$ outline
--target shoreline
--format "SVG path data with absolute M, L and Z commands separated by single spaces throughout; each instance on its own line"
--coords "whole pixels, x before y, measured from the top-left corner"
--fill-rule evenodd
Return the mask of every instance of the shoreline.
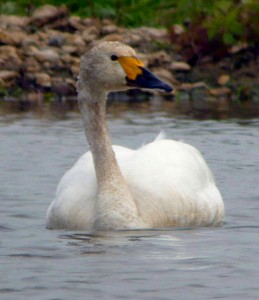
M 46 5 L 36 10 L 31 17 L 5 16 L 0 16 L 0 102 L 26 102 L 30 105 L 34 106 L 40 103 L 59 101 L 70 101 L 76 97 L 76 78 L 79 70 L 80 56 L 97 43 L 104 41 L 120 41 L 130 45 L 134 48 L 147 67 L 159 77 L 174 87 L 174 95 L 167 95 L 156 92 L 152 93 L 143 93 L 136 91 L 123 94 L 123 101 L 133 101 L 129 96 L 134 96 L 136 101 L 146 101 L 154 97 L 162 100 L 173 101 L 181 110 L 184 105 L 188 113 L 193 109 L 223 111 L 230 111 L 234 106 L 253 111 L 253 116 L 259 116 L 259 86 L 258 49 L 254 49 L 241 45 L 230 48 L 228 54 L 216 62 L 214 57 L 204 56 L 197 64 L 191 65 L 181 53 L 176 51 L 177 45 L 173 43 L 171 34 L 165 29 L 161 29 L 145 27 L 130 29 L 120 27 L 109 20 L 84 19 L 76 16 L 70 16 L 65 6 L 57 7 Z M 181 35 L 178 24 L 175 28 L 175 34 Z

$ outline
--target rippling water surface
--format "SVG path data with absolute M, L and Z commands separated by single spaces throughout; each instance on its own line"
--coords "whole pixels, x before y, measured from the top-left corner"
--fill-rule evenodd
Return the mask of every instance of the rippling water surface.
M 176 117 L 165 111 L 122 110 L 118 112 L 110 108 L 109 118 L 113 143 L 135 148 L 154 139 L 161 129 L 165 130 L 169 138 L 184 140 L 200 149 L 211 167 L 224 198 L 226 209 L 225 224 L 219 228 L 176 229 L 158 230 L 103 232 L 95 234 L 89 232 L 49 231 L 45 229 L 45 214 L 54 194 L 58 182 L 62 175 L 87 148 L 79 114 L 70 112 L 63 117 L 48 116 L 31 113 L 0 115 L 0 134 L 1 138 L 0 157 L 1 164 L 0 183 L 0 299 L 7 300 L 35 299 L 39 300 L 76 299 L 222 299 L 259 299 L 259 120 L 231 120 L 217 121 L 205 120 L 201 121 Z

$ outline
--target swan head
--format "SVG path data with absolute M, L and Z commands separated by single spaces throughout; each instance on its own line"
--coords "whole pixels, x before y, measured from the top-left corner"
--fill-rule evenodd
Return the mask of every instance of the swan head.
M 107 92 L 126 90 L 132 88 L 139 88 L 163 90 L 163 91 L 170 92 L 173 90 L 171 86 L 161 80 L 144 67 L 143 62 L 137 58 L 135 50 L 127 45 L 119 42 L 103 42 L 94 47 L 81 58 L 80 73 L 79 72 L 78 89 L 86 87 L 91 90 Z

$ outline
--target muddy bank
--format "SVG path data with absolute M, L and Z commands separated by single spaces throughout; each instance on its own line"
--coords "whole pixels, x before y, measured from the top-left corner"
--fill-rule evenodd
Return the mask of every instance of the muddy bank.
M 215 62 L 214 58 L 208 55 L 195 65 L 191 65 L 172 42 L 172 35 L 164 29 L 148 28 L 128 29 L 119 27 L 109 20 L 84 19 L 70 15 L 66 7 L 62 6 L 58 8 L 48 5 L 36 10 L 31 17 L 0 16 L 0 101 L 17 101 L 34 105 L 44 102 L 61 101 L 74 101 L 76 97 L 76 80 L 79 69 L 80 56 L 95 44 L 104 41 L 121 41 L 135 48 L 147 67 L 164 80 L 174 86 L 174 95 L 164 95 L 160 93 L 142 93 L 138 91 L 130 91 L 119 98 L 126 102 L 135 101 L 140 102 L 154 97 L 166 100 L 173 101 L 180 111 L 187 113 L 194 110 L 207 111 L 207 110 L 228 111 L 234 107 L 259 116 L 258 59 L 257 49 L 250 49 L 244 45 L 232 47 L 224 58 Z M 180 26 L 175 26 L 173 34 L 181 36 L 182 32 Z M 116 101 L 117 95 L 112 95 L 110 99 Z

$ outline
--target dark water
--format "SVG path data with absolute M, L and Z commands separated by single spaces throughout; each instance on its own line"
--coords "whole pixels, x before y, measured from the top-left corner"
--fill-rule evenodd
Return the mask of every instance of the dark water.
M 200 149 L 209 163 L 225 201 L 226 209 L 225 224 L 219 228 L 178 229 L 119 232 L 104 232 L 93 234 L 85 232 L 49 231 L 45 229 L 45 215 L 61 176 L 87 148 L 81 124 L 80 116 L 76 113 L 67 114 L 62 118 L 51 115 L 29 113 L 0 115 L 0 134 L 1 138 L 0 157 L 1 164 L 0 183 L 0 299 L 5 300 L 35 299 L 39 300 L 76 299 L 213 299 L 259 299 L 259 120 L 250 120 L 200 121 L 176 117 L 165 111 L 116 111 L 110 110 L 110 123 L 113 143 L 135 148 L 153 139 L 163 128 L 169 137 L 184 140 Z

